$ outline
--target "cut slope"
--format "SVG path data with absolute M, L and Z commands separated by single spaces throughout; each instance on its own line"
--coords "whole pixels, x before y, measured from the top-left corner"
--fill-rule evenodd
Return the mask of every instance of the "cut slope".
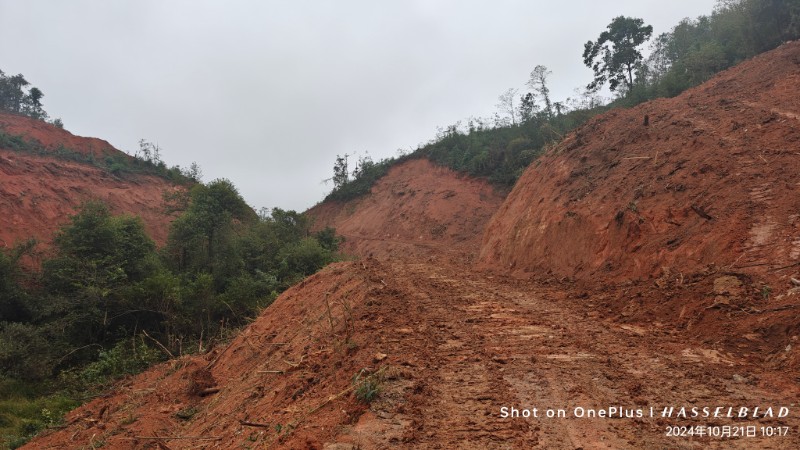
M 313 218 L 315 228 L 320 229 L 329 226 L 335 228 L 346 240 L 343 248 L 346 252 L 363 256 L 372 254 L 377 257 L 396 255 L 426 255 L 446 249 L 455 249 L 471 252 L 477 251 L 483 228 L 502 201 L 502 197 L 493 187 L 483 180 L 463 176 L 449 169 L 435 165 L 426 159 L 412 159 L 391 168 L 388 173 L 373 186 L 371 194 L 348 202 L 325 202 L 310 209 L 307 214 Z
M 30 238 L 35 238 L 46 246 L 59 226 L 68 220 L 84 201 L 99 200 L 105 202 L 115 214 L 129 213 L 141 217 L 150 236 L 161 245 L 165 242 L 172 217 L 164 213 L 163 194 L 180 188 L 164 179 L 152 175 L 127 174 L 121 178 L 94 166 L 43 155 L 37 155 L 0 148 L 0 247 L 10 247 L 16 242 Z M 54 150 L 63 145 L 71 150 L 99 155 L 109 155 L 130 158 L 102 140 L 75 136 L 66 131 L 40 121 L 12 115 L 0 114 L 0 126 L 7 133 L 38 140 L 48 149 Z
M 528 168 L 485 231 L 480 259 L 483 266 L 523 273 L 547 273 L 584 279 L 632 279 L 698 272 L 713 267 L 753 274 L 788 287 L 788 277 L 800 270 L 800 136 L 800 42 L 793 42 L 748 61 L 675 98 L 654 101 L 626 110 L 615 110 L 591 120 Z

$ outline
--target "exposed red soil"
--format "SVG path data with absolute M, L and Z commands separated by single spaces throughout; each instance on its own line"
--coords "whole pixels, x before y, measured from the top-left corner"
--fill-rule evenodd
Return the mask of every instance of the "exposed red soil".
M 519 273 L 544 272 L 581 279 L 624 280 L 655 278 L 665 274 L 692 274 L 712 267 L 757 276 L 771 284 L 776 295 L 789 288 L 789 275 L 800 273 L 800 88 L 800 42 L 793 42 L 746 62 L 673 99 L 656 100 L 630 109 L 612 111 L 588 122 L 527 169 L 485 231 L 480 260 L 485 267 L 499 267 Z M 642 125 L 647 114 L 650 126 Z
M 72 161 L 4 149 L 0 149 L 0 247 L 9 247 L 20 241 L 35 237 L 46 249 L 56 230 L 74 214 L 84 201 L 99 200 L 105 202 L 115 214 L 133 214 L 141 217 L 148 233 L 157 243 L 162 244 L 166 241 L 169 225 L 173 217 L 164 212 L 163 194 L 180 189 L 165 179 L 149 175 L 124 174 L 119 177 L 97 167 Z M 16 116 L 0 115 L 0 126 L 5 126 L 6 132 L 35 138 L 56 146 L 61 143 L 79 151 L 99 151 L 125 155 L 111 147 L 102 147 L 97 143 L 107 143 L 98 139 L 77 137 L 46 123 Z
M 59 128 L 43 121 L 37 120 L 22 116 L 0 112 L 0 129 L 11 135 L 23 136 L 29 139 L 37 141 L 47 149 L 54 151 L 61 147 L 85 155 L 92 155 L 98 158 L 108 155 L 130 158 L 130 156 L 114 148 L 111 144 L 104 140 L 96 138 L 76 136 L 64 129 Z
M 285 292 L 229 344 L 202 355 L 181 357 L 121 382 L 114 391 L 71 412 L 64 428 L 50 430 L 26 448 L 74 448 L 103 446 L 116 449 L 273 448 L 365 449 L 380 448 L 545 448 L 549 449 L 708 448 L 800 448 L 800 331 L 795 294 L 787 284 L 797 231 L 797 181 L 796 97 L 785 98 L 797 84 L 800 43 L 792 43 L 725 73 L 683 96 L 607 114 L 590 122 L 528 170 L 485 232 L 479 268 L 470 263 L 496 195 L 482 181 L 460 178 L 421 159 L 395 168 L 365 198 L 344 204 L 321 204 L 310 211 L 318 226 L 333 225 L 345 234 L 360 260 L 334 264 Z M 788 418 L 660 418 L 663 407 L 789 407 Z M 667 437 L 668 426 L 756 426 L 756 437 Z M 574 418 L 575 407 L 643 409 L 643 418 Z M 500 417 L 502 408 L 564 408 L 566 419 Z M 380 393 L 369 405 L 356 400 L 354 379 L 371 375 L 379 381 Z M 788 426 L 788 436 L 764 437 L 761 426 Z M 649 128 L 640 124 L 645 113 L 651 118 Z
M 395 166 L 373 186 L 371 194 L 348 202 L 324 202 L 312 208 L 306 213 L 313 218 L 315 228 L 334 227 L 346 240 L 342 248 L 350 254 L 379 257 L 395 255 L 430 255 L 453 249 L 475 249 L 485 225 L 503 201 L 503 196 L 484 180 L 464 176 L 447 168 L 435 165 L 426 159 L 414 159 Z
M 797 312 L 800 287 L 791 281 L 800 277 L 800 42 L 792 42 L 726 71 L 705 84 L 672 99 L 664 99 L 599 116 L 577 130 L 527 170 L 485 230 L 480 257 L 481 267 L 523 276 L 550 275 L 576 280 L 581 296 L 627 322 L 648 324 L 658 320 L 686 330 L 687 337 L 738 347 L 741 351 L 764 352 L 770 364 L 799 369 L 800 355 L 782 350 L 795 347 L 800 331 L 800 316 Z M 642 124 L 648 114 L 649 126 Z

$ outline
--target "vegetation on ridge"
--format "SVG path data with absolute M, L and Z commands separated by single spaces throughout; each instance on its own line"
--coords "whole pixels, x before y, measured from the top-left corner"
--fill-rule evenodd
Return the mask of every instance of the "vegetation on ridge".
M 542 64 L 535 67 L 526 86 L 531 90 L 523 94 L 512 88 L 500 95 L 495 117 L 490 119 L 470 119 L 440 129 L 435 138 L 408 155 L 372 162 L 363 169 L 362 165 L 342 182 L 334 183 L 332 192 L 324 200 L 347 200 L 369 193 L 371 186 L 394 165 L 409 158 L 426 157 L 439 164 L 470 175 L 485 178 L 502 189 L 510 189 L 528 165 L 550 145 L 593 116 L 616 107 L 630 107 L 659 97 L 672 97 L 707 80 L 717 73 L 755 55 L 775 48 L 784 42 L 800 38 L 800 3 L 793 0 L 720 0 L 711 15 L 683 20 L 670 31 L 657 36 L 650 45 L 649 56 L 643 57 L 638 47 L 649 39 L 653 29 L 639 18 L 615 17 L 596 42 L 588 41 L 583 50 L 583 62 L 595 71 L 595 79 L 575 97 L 558 103 L 550 97 L 546 81 L 551 72 Z M 607 81 L 616 97 L 609 102 L 598 96 L 599 89 Z M 341 170 L 340 158 L 333 171 Z
M 201 170 L 196 163 L 192 163 L 189 168 L 183 168 L 178 165 L 168 167 L 160 157 L 160 148 L 156 145 L 144 140 L 140 140 L 140 150 L 131 157 L 115 150 L 101 157 L 97 157 L 91 153 L 84 153 L 61 145 L 54 149 L 49 149 L 36 140 L 25 136 L 9 134 L 0 128 L 0 148 L 33 155 L 53 157 L 61 160 L 78 162 L 99 168 L 119 177 L 123 177 L 128 174 L 145 174 L 157 176 L 178 184 L 192 184 L 200 181 L 202 174 Z

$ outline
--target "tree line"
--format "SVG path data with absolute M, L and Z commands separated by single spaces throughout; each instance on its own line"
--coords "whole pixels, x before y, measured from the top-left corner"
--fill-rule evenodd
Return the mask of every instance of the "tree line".
M 800 38 L 800 3 L 795 0 L 720 0 L 711 14 L 681 21 L 669 31 L 653 37 L 653 28 L 640 18 L 621 16 L 614 18 L 595 40 L 587 41 L 580 56 L 584 64 L 593 71 L 593 79 L 585 86 L 576 90 L 576 96 L 562 100 L 552 98 L 549 87 L 551 72 L 545 65 L 535 65 L 525 85 L 526 93 L 512 87 L 499 95 L 494 118 L 470 118 L 439 129 L 435 137 L 408 155 L 371 162 L 366 170 L 341 178 L 341 155 L 334 165 L 334 170 L 344 182 L 335 184 L 327 199 L 345 200 L 369 193 L 371 185 L 387 172 L 390 167 L 408 158 L 423 157 L 455 170 L 487 179 L 502 189 L 510 189 L 522 173 L 547 147 L 590 118 L 615 107 L 627 107 L 660 97 L 672 97 L 707 80 L 715 74 L 757 54 L 770 50 L 787 41 Z M 604 99 L 599 93 L 604 86 L 608 86 L 614 98 Z

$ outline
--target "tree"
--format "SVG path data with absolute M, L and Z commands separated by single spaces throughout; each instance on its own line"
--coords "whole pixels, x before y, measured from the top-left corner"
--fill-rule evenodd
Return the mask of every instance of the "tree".
M 547 86 L 547 76 L 551 74 L 552 72 L 548 70 L 546 66 L 542 65 L 537 65 L 531 73 L 530 78 L 527 84 L 540 97 L 541 97 L 545 105 L 545 111 L 548 118 L 552 118 L 553 116 L 552 104 L 549 95 L 549 90 Z
M 72 345 L 81 346 L 105 342 L 125 324 L 114 320 L 123 311 L 139 308 L 139 302 L 134 299 L 125 299 L 125 286 L 142 281 L 154 271 L 151 262 L 155 254 L 155 245 L 145 232 L 143 222 L 136 216 L 113 216 L 104 204 L 91 202 L 82 206 L 81 210 L 61 228 L 54 239 L 55 257 L 43 263 L 43 286 L 51 296 L 46 309 L 50 312 L 42 316 L 50 316 L 63 331 L 63 335 Z
M 157 144 L 155 144 L 144 139 L 140 139 L 139 142 L 140 149 L 134 156 L 154 165 L 159 166 L 164 164 L 161 158 L 161 147 Z
M 517 113 L 514 103 L 514 99 L 518 91 L 517 89 L 510 88 L 498 97 L 498 102 L 496 106 L 503 116 L 498 115 L 496 121 L 499 126 L 506 125 L 510 119 L 511 125 L 517 125 L 516 117 Z
M 36 244 L 35 240 L 31 239 L 23 243 L 17 245 L 9 251 L 0 248 L 0 323 L 31 320 L 32 314 L 32 305 L 20 282 L 22 272 L 19 267 L 19 261 L 22 256 L 31 252 Z
M 358 179 L 366 174 L 375 167 L 376 164 L 368 153 L 362 156 L 359 156 L 355 167 L 352 172 L 353 179 Z
M 167 251 L 176 267 L 182 271 L 191 271 L 211 273 L 220 279 L 233 270 L 230 266 L 236 258 L 234 244 L 233 228 L 241 224 L 247 224 L 257 220 L 256 214 L 243 199 L 234 185 L 228 179 L 216 179 L 207 185 L 197 184 L 191 189 L 189 206 L 185 213 L 173 222 L 168 240 Z
M 348 169 L 348 153 L 343 156 L 337 155 L 336 160 L 334 167 L 334 174 L 332 178 L 333 184 L 334 185 L 333 190 L 335 191 L 347 185 L 350 180 L 350 175 Z
M 587 86 L 592 89 L 601 86 L 608 82 L 611 90 L 615 91 L 622 85 L 626 88 L 626 92 L 630 92 L 634 84 L 633 74 L 643 57 L 638 47 L 649 39 L 652 34 L 652 26 L 644 24 L 643 19 L 620 16 L 613 19 L 606 31 L 602 32 L 596 42 L 589 41 L 585 44 L 583 54 L 584 64 L 593 70 L 595 77 L 593 82 Z
M 42 91 L 35 87 L 29 87 L 30 83 L 26 80 L 22 74 L 11 76 L 6 76 L 4 72 L 0 69 L 0 110 L 8 111 L 13 113 L 25 115 L 38 120 L 46 120 L 48 116 L 42 107 L 41 100 L 44 95 Z
M 537 109 L 534 97 L 532 93 L 529 92 L 520 98 L 520 105 L 518 109 L 519 116 L 521 121 L 524 122 L 532 118 Z

